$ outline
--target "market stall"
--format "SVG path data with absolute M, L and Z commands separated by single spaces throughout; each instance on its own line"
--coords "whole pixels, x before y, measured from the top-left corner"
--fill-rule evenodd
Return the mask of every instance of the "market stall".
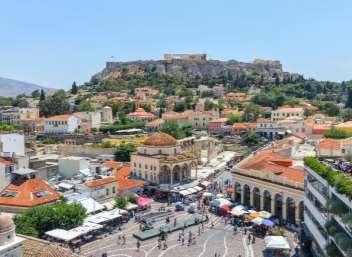
M 153 201 L 153 199 L 146 197 L 138 196 L 137 198 L 137 202 L 138 208 L 144 210 L 150 208 L 151 204 Z
M 266 256 L 278 256 L 280 257 L 289 256 L 287 255 L 290 250 L 290 246 L 287 239 L 285 237 L 281 236 L 266 236 L 264 239 L 265 247 L 264 254 L 265 252 Z

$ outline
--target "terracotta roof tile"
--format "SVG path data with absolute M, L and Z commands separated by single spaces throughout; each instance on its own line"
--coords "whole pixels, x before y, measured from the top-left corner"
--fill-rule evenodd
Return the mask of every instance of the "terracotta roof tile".
M 324 149 L 329 149 L 340 150 L 342 147 L 342 142 L 341 140 L 331 139 L 324 139 L 319 142 L 319 148 Z
M 120 193 L 121 192 L 122 192 L 130 190 L 141 187 L 145 184 L 145 182 L 141 180 L 133 179 L 129 179 L 128 176 L 129 176 L 131 172 L 131 168 L 128 166 L 123 166 L 123 167 L 115 172 L 115 174 L 114 174 L 117 181 L 117 187 Z
M 46 118 L 45 119 L 45 120 L 58 121 L 66 121 L 73 115 L 69 114 L 62 114 L 64 115 L 59 115 L 53 116 Z
M 23 207 L 32 207 L 58 201 L 60 194 L 57 192 L 43 180 L 39 178 L 33 178 L 31 179 L 20 179 L 16 180 L 7 186 L 0 194 L 0 205 L 16 206 Z M 4 196 L 7 194 L 9 196 Z
M 90 188 L 94 188 L 98 187 L 115 182 L 116 180 L 117 179 L 113 176 L 109 176 L 107 177 L 106 177 L 99 179 L 90 180 L 85 182 L 85 185 Z

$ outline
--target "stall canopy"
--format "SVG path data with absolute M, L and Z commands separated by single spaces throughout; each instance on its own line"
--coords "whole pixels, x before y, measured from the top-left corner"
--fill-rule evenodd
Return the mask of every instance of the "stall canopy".
M 265 248 L 268 249 L 276 249 L 289 250 L 290 248 L 289 244 L 287 240 L 287 239 L 282 236 L 267 236 L 264 238 Z
M 223 198 L 220 198 L 216 199 L 212 201 L 212 205 L 220 208 L 221 207 L 224 205 L 232 206 L 231 205 L 233 204 L 228 200 Z
M 231 210 L 231 214 L 234 216 L 241 216 L 248 213 L 245 209 L 245 207 L 241 205 L 239 205 L 235 207 Z
M 126 206 L 123 208 L 128 211 L 137 209 L 138 207 L 138 205 L 128 202 Z
M 105 208 L 104 206 L 96 201 L 92 198 L 84 198 L 86 199 L 81 199 L 73 201 L 74 202 L 79 203 L 86 209 L 86 213 L 89 214 L 101 211 Z
M 182 195 L 182 196 L 186 196 L 191 194 L 192 193 L 187 190 L 183 190 L 178 193 Z
M 194 188 L 189 188 L 187 189 L 190 193 L 191 191 L 191 194 L 197 193 L 199 191 Z
M 199 186 L 196 186 L 193 188 L 199 192 L 203 190 L 204 189 Z
M 212 197 L 213 195 L 213 194 L 209 192 L 205 192 L 201 195 L 204 197 Z
M 270 212 L 264 211 L 260 211 L 259 213 L 259 217 L 266 218 L 264 219 L 269 219 L 272 215 Z
M 118 209 L 112 209 L 114 210 L 101 212 L 97 214 L 88 216 L 85 220 L 85 222 L 89 222 L 97 224 L 102 224 L 116 219 L 122 217 Z
M 263 219 L 262 221 L 262 225 L 269 227 L 273 227 L 275 225 L 274 222 L 268 219 Z
M 259 217 L 252 219 L 251 222 L 257 225 L 261 225 L 263 221 L 263 219 Z
M 145 197 L 139 196 L 137 199 L 137 205 L 141 207 L 147 206 L 151 204 L 153 201 L 153 199 Z
M 210 182 L 208 181 L 204 181 L 199 184 L 204 187 L 208 187 L 210 184 Z
M 219 193 L 219 194 L 216 195 L 216 198 L 224 198 L 224 195 Z

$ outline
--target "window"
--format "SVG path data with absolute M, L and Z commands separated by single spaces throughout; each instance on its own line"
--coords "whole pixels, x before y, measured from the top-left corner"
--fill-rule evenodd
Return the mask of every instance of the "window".
M 116 192 L 116 188 L 114 187 L 116 186 L 112 187 L 112 193 L 115 194 Z
M 137 166 L 135 162 L 134 163 L 134 167 L 136 167 Z
M 109 188 L 106 188 L 106 195 L 109 195 Z
M 148 165 L 146 163 L 145 165 L 145 169 L 148 169 Z

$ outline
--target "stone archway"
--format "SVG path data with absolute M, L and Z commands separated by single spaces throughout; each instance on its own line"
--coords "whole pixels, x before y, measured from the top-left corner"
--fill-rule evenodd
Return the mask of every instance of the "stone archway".
M 295 200 L 289 197 L 286 200 L 286 219 L 288 223 L 292 224 L 296 224 L 296 205 Z
M 271 208 L 271 204 L 272 200 L 271 197 L 271 193 L 269 191 L 265 190 L 263 194 L 264 201 L 263 202 L 263 210 L 270 212 L 274 211 Z
M 282 220 L 283 216 L 283 198 L 281 194 L 277 193 L 276 195 L 275 193 L 275 206 L 274 215 L 280 220 Z
M 169 166 L 165 165 L 163 167 L 162 165 L 160 170 L 159 177 L 159 183 L 162 184 L 170 184 L 171 182 L 171 171 Z
M 173 167 L 172 174 L 172 182 L 175 183 L 180 183 L 181 181 L 181 169 L 179 165 L 177 165 Z
M 251 191 L 250 193 L 250 188 L 246 183 L 243 187 L 243 204 L 246 206 L 250 206 L 250 197 Z
M 261 210 L 261 208 L 260 197 L 261 197 L 259 188 L 255 187 L 254 186 L 252 193 L 253 201 L 253 205 L 254 209 L 259 210 L 257 211 Z
M 235 202 L 240 203 L 241 203 L 241 193 L 242 189 L 241 188 L 241 184 L 237 182 L 234 185 L 234 198 Z
M 189 168 L 187 164 L 183 164 L 181 170 L 180 177 L 181 181 L 186 181 L 190 178 L 189 173 L 190 175 L 190 166 Z

